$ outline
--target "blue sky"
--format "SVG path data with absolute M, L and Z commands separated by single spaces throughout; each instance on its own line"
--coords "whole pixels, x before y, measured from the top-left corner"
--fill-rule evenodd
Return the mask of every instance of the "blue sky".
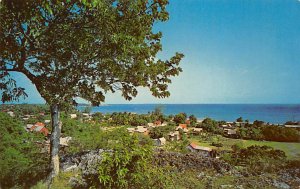
M 123 100 L 119 93 L 106 95 L 106 103 L 110 104 L 115 103 L 293 103 L 300 103 L 300 1 L 296 0 L 170 0 L 169 10 L 171 19 L 165 23 L 156 24 L 155 29 L 163 31 L 163 52 L 159 54 L 160 58 L 165 59 L 170 57 L 177 51 L 186 55 L 182 63 L 183 73 L 174 79 L 170 87 L 171 96 L 166 99 L 155 99 L 146 89 L 140 89 L 139 96 L 130 102 Z M 21 75 L 15 75 L 19 85 L 26 87 L 29 97 L 23 102 L 32 103 L 42 103 L 43 101 L 31 83 Z

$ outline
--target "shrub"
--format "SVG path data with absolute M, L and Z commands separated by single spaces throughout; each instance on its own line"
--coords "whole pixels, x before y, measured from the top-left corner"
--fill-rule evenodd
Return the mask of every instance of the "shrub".
M 98 186 L 95 187 L 106 188 L 128 188 L 132 189 L 137 188 L 167 188 L 170 184 L 167 174 L 164 174 L 163 170 L 157 167 L 153 167 L 152 162 L 153 153 L 152 144 L 151 140 L 147 139 L 140 135 L 130 135 L 123 129 L 117 129 L 115 132 L 121 133 L 122 137 L 118 138 L 115 142 L 113 148 L 113 152 L 109 153 L 110 152 L 105 153 L 102 161 L 99 167 L 99 182 L 95 182 Z
M 22 188 L 28 188 L 47 175 L 47 162 L 48 160 L 46 154 L 41 153 L 39 147 L 33 142 L 43 140 L 42 135 L 37 135 L 31 134 L 26 132 L 21 123 L 17 120 L 12 118 L 6 114 L 0 112 L 0 126 L 1 130 L 0 137 L 0 175 L 1 187 L 6 188 L 14 187 L 18 186 Z

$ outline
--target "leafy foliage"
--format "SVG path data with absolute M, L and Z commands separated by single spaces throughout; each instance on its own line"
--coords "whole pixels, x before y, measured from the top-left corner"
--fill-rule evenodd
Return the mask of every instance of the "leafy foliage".
M 219 126 L 219 123 L 216 121 L 210 118 L 205 118 L 202 122 L 201 127 L 205 130 L 209 132 L 216 133 L 221 133 Z
M 173 121 L 174 119 L 174 122 L 178 124 L 183 123 L 185 123 L 187 117 L 186 113 L 180 113 L 176 115 L 175 114 Z
M 197 122 L 197 118 L 193 115 L 191 115 L 190 114 L 189 119 L 191 126 L 195 126 Z
M 44 178 L 47 173 L 47 159 L 45 156 L 34 142 L 43 139 L 37 136 L 28 134 L 23 127 L 20 122 L 12 118 L 6 114 L 0 112 L 0 126 L 1 130 L 0 137 L 0 179 L 1 187 L 8 188 L 14 186 L 21 186 L 26 188 L 33 184 L 39 180 Z
M 160 138 L 163 137 L 167 137 L 168 134 L 172 131 L 174 131 L 175 127 L 175 126 L 170 125 L 168 126 L 164 126 L 152 128 L 149 133 L 149 136 L 154 139 Z
M 286 160 L 286 156 L 284 152 L 280 150 L 276 150 L 271 147 L 267 146 L 258 146 L 254 145 L 247 148 L 232 147 L 234 148 L 234 149 L 233 153 L 229 155 L 228 154 L 223 157 L 223 159 L 229 162 L 234 165 L 242 165 L 247 167 L 252 172 L 272 172 L 280 169 L 281 167 L 277 165 L 283 165 Z
M 99 168 L 99 185 L 105 188 L 166 188 L 170 184 L 167 178 L 163 173 L 161 168 L 155 167 L 151 164 L 153 154 L 152 145 L 152 141 L 148 139 L 144 138 L 141 139 L 142 136 L 136 135 L 131 136 L 124 130 L 119 130 L 115 132 L 121 133 L 122 137 L 119 137 L 114 146 L 112 153 L 106 153 L 102 162 Z
M 262 130 L 263 135 L 266 140 L 284 142 L 300 142 L 300 131 L 299 131 L 296 129 L 292 128 L 288 128 L 277 126 L 265 126 Z
M 140 0 L 130 1 L 106 1 L 102 0 L 84 1 L 39 1 L 27 0 L 25 4 L 15 0 L 3 0 L 0 4 L 1 29 L 0 34 L 0 58 L 1 78 L 9 78 L 11 71 L 23 73 L 35 84 L 42 97 L 50 104 L 63 104 L 67 102 L 71 103 L 73 97 L 79 96 L 97 105 L 104 100 L 104 93 L 109 91 L 113 92 L 120 90 L 124 98 L 129 100 L 136 96 L 138 86 L 148 87 L 155 97 L 167 97 L 171 94 L 167 91 L 168 85 L 171 81 L 169 77 L 177 75 L 182 71 L 178 65 L 184 55 L 178 53 L 166 61 L 155 59 L 156 54 L 163 49 L 160 42 L 162 35 L 161 31 L 156 33 L 152 31 L 153 23 L 160 21 L 165 21 L 169 18 L 166 10 L 167 0 L 155 1 L 144 1 Z M 10 101 L 19 97 L 24 89 L 16 87 L 15 82 L 11 78 L 1 82 L 2 101 Z

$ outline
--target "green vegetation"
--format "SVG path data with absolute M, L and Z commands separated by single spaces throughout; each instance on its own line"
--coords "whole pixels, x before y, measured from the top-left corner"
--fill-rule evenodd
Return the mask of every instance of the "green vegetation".
M 49 104 L 52 118 L 52 125 L 50 162 L 53 176 L 59 174 L 59 152 L 60 128 L 59 112 L 65 107 L 69 107 L 78 104 L 72 99 L 79 97 L 89 101 L 94 105 L 98 105 L 105 100 L 105 95 L 108 91 L 113 93 L 118 90 L 126 100 L 130 100 L 138 95 L 137 87 L 147 87 L 153 96 L 161 98 L 170 96 L 167 85 L 171 83 L 170 77 L 177 76 L 182 71 L 179 64 L 184 55 L 178 52 L 168 60 L 155 59 L 157 55 L 162 49 L 161 39 L 162 33 L 153 30 L 154 23 L 167 21 L 169 17 L 167 10 L 168 0 L 152 1 L 101 1 L 97 0 L 85 1 L 51 1 L 45 0 L 22 3 L 17 0 L 1 0 L 0 5 L 0 16 L 1 20 L 0 41 L 0 93 L 2 102 L 16 101 L 27 96 L 24 88 L 18 86 L 18 82 L 10 74 L 16 72 L 22 74 L 32 82 L 43 99 Z
M 265 146 L 269 146 L 275 149 L 276 149 L 284 151 L 287 156 L 288 159 L 298 159 L 300 156 L 300 143 L 279 142 L 267 141 L 261 141 L 249 140 L 237 139 L 227 138 L 220 135 L 208 135 L 204 136 L 192 136 L 188 139 L 191 141 L 202 146 L 210 147 L 219 151 L 223 150 L 227 151 L 231 150 L 232 146 L 237 144 L 241 146 L 242 147 L 249 147 L 254 145 Z M 217 141 L 222 144 L 222 147 L 211 146 L 214 141 Z
M 156 127 L 150 130 L 149 136 L 154 139 L 160 138 L 163 137 L 167 138 L 167 137 L 170 132 L 175 130 L 175 126 L 173 125 L 167 125 L 169 126 L 157 127 Z
M 121 133 L 122 137 L 118 137 L 113 148 L 112 147 L 112 152 L 107 152 L 104 156 L 104 158 L 99 167 L 99 181 L 96 187 L 105 188 L 149 188 L 169 188 L 170 183 L 169 176 L 163 173 L 163 169 L 152 166 L 152 161 L 153 153 L 152 146 L 153 148 L 152 141 L 144 137 L 141 139 L 139 135 L 129 135 L 124 129 L 120 129 L 113 132 Z
M 204 131 L 196 135 L 190 133 L 186 134 L 179 128 L 180 140 L 176 141 L 167 141 L 166 145 L 159 147 L 155 147 L 151 138 L 167 137 L 170 132 L 175 131 L 177 124 L 171 121 L 172 116 L 168 117 L 162 114 L 161 110 L 156 110 L 147 114 L 141 115 L 131 113 L 95 114 L 90 119 L 82 117 L 82 113 L 77 112 L 78 117 L 72 119 L 67 112 L 61 112 L 62 128 L 62 137 L 73 137 L 68 146 L 61 149 L 60 153 L 69 156 L 83 153 L 84 151 L 101 149 L 105 150 L 102 161 L 97 166 L 98 174 L 83 178 L 88 180 L 89 187 L 102 188 L 202 188 L 219 188 L 225 185 L 241 185 L 246 188 L 254 186 L 258 188 L 269 188 L 268 183 L 258 184 L 260 178 L 258 174 L 266 174 L 269 180 L 277 177 L 276 172 L 300 167 L 299 159 L 300 143 L 295 143 L 238 139 L 230 138 L 220 135 L 220 125 L 225 122 L 218 122 L 208 118 L 201 124 L 196 123 L 196 126 L 204 128 Z M 21 120 L 22 116 L 11 117 L 6 113 L 0 113 L 0 126 L 4 129 L 0 136 L 0 169 L 3 170 L 0 174 L 1 188 L 27 188 L 34 185 L 33 189 L 45 189 L 49 186 L 44 182 L 49 169 L 47 153 L 42 152 L 42 147 L 35 142 L 45 140 L 42 135 L 35 133 L 27 133 L 24 127 L 27 121 Z M 176 158 L 180 154 L 187 159 L 191 155 L 187 147 L 191 142 L 215 149 L 221 158 L 243 174 L 252 174 L 248 177 L 238 177 L 234 175 L 219 174 L 216 169 L 208 168 L 197 172 L 191 167 L 183 171 L 173 166 L 176 162 Z M 81 171 L 61 172 L 53 181 L 51 188 L 71 188 L 70 179 L 83 177 Z M 149 137 L 142 134 L 129 134 L 126 129 L 129 125 L 131 127 L 159 120 L 167 120 L 168 125 L 149 128 Z M 157 166 L 157 154 L 162 151 L 174 153 L 175 161 L 165 166 Z M 247 132 L 251 131 L 249 127 L 253 129 L 266 128 L 275 126 L 266 126 L 260 121 L 253 122 L 255 123 L 237 127 L 239 129 L 246 128 Z M 280 136 L 291 135 L 289 129 L 282 132 Z M 214 161 L 214 166 L 218 165 L 219 160 L 204 160 L 208 161 Z M 24 112 L 30 111 L 30 105 L 26 105 Z M 42 120 L 50 115 L 45 115 L 38 118 Z M 33 115 L 38 117 L 40 112 L 36 111 Z M 23 114 L 21 106 L 19 106 L 21 116 Z M 189 120 L 193 120 L 193 116 L 189 116 Z M 184 161 L 193 161 L 191 158 Z M 181 160 L 179 165 L 185 162 Z M 165 161 L 162 156 L 161 162 Z
M 176 124 L 185 123 L 187 117 L 186 113 L 180 113 L 176 115 L 175 114 L 173 121 L 174 119 L 174 121 Z
M 286 157 L 284 152 L 280 150 L 276 150 L 271 147 L 267 146 L 258 146 L 254 145 L 246 148 L 242 148 L 233 146 L 233 150 L 235 150 L 231 153 L 227 153 L 223 155 L 223 159 L 231 164 L 236 165 L 242 165 L 250 169 L 248 170 L 255 173 L 264 172 L 275 172 L 280 170 L 283 166 L 286 161 Z
M 39 180 L 44 178 L 47 173 L 47 162 L 48 160 L 45 156 L 45 154 L 41 153 L 35 141 L 43 141 L 44 139 L 39 135 L 30 134 L 26 132 L 22 124 L 16 119 L 11 118 L 10 116 L 4 113 L 0 112 L 0 129 L 1 127 L 0 137 L 0 187 L 5 188 L 9 188 L 15 186 L 19 186 L 23 188 L 26 188 L 34 184 Z
M 229 126 L 227 126 L 227 129 L 235 130 L 237 134 L 231 135 L 227 135 L 224 131 L 220 126 L 225 125 L 226 127 L 226 122 L 222 121 L 217 121 L 210 118 L 205 118 L 202 122 L 195 127 L 202 127 L 206 131 L 213 134 L 221 134 L 226 137 L 237 138 L 251 140 L 259 140 L 257 141 L 264 140 L 270 141 L 287 142 L 300 142 L 300 130 L 295 128 L 288 128 L 275 125 L 266 124 L 262 121 L 256 120 L 251 124 L 247 121 L 247 122 L 239 123 L 244 120 L 241 117 L 236 120 L 240 122 L 238 123 L 233 123 Z

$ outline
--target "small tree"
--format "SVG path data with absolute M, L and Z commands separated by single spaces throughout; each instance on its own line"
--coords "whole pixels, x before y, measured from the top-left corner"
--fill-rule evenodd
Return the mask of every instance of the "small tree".
M 190 114 L 189 119 L 191 126 L 195 126 L 197 122 L 197 118 L 193 115 L 191 115 Z
M 183 123 L 185 123 L 187 116 L 185 113 L 180 113 L 176 115 L 175 114 L 173 121 L 174 119 L 174 122 L 178 124 Z
M 18 72 L 23 74 L 33 83 L 40 94 L 50 106 L 52 120 L 51 147 L 51 178 L 59 172 L 59 142 L 61 126 L 59 122 L 59 111 L 65 106 L 72 105 L 74 97 L 81 97 L 89 101 L 94 105 L 98 105 L 105 100 L 105 93 L 120 90 L 125 99 L 130 100 L 138 94 L 137 87 L 148 87 L 154 97 L 169 97 L 168 84 L 172 82 L 169 77 L 177 75 L 182 71 L 178 65 L 184 55 L 178 53 L 169 60 L 164 61 L 155 58 L 158 52 L 162 50 L 161 42 L 162 32 L 155 33 L 152 29 L 155 22 L 168 20 L 168 13 L 165 8 L 169 0 L 151 1 L 138 0 L 128 1 L 118 1 L 96 0 L 87 1 L 79 0 L 54 1 L 50 0 L 25 0 L 21 2 L 17 0 L 1 0 L 0 5 L 0 88 L 2 102 L 14 101 L 27 96 L 24 88 L 17 86 L 17 82 L 11 76 L 11 72 Z
M 241 117 L 240 117 L 235 120 L 238 122 L 243 122 L 243 118 Z

